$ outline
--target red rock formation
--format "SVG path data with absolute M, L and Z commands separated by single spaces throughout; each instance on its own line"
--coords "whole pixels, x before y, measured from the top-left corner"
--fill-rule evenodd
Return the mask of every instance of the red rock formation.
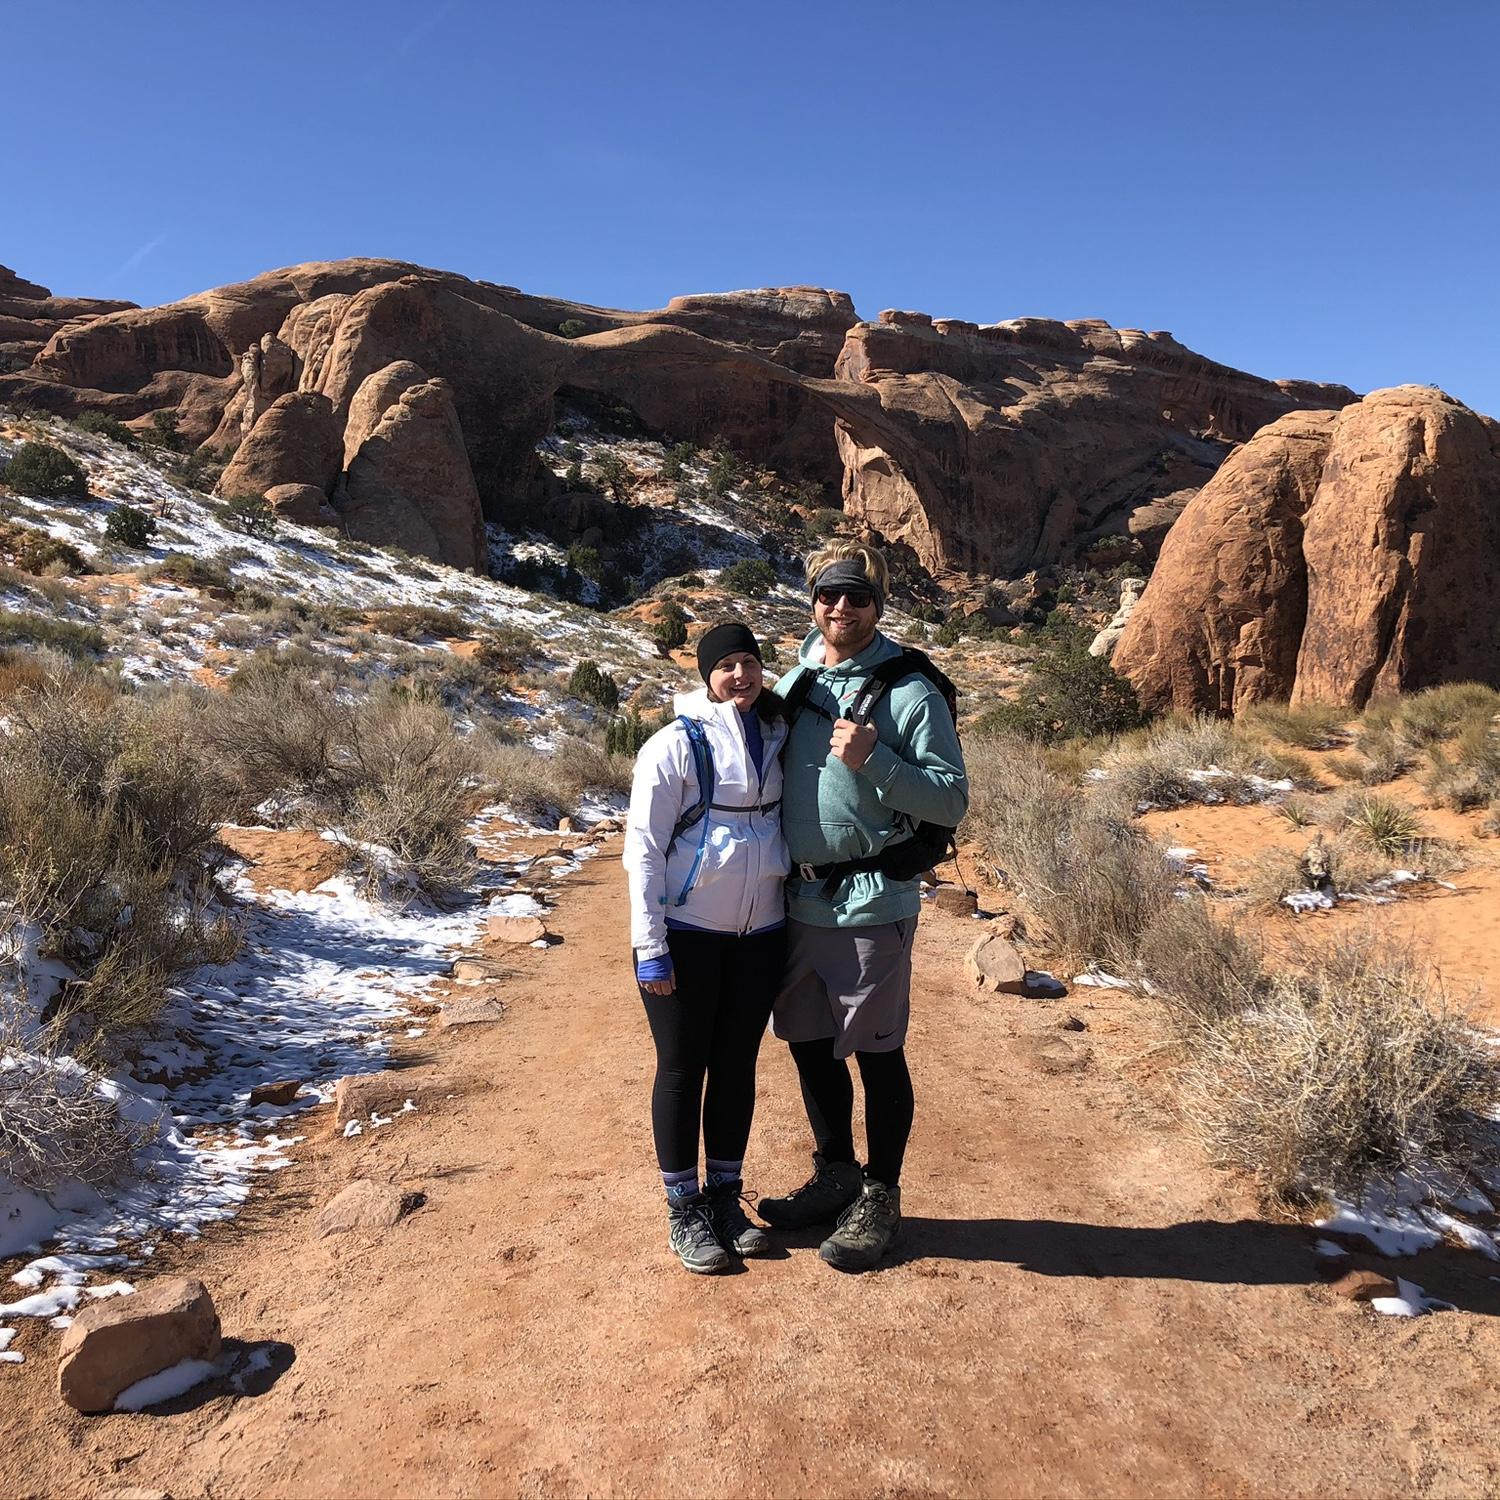
M 449 386 L 440 379 L 409 386 L 386 410 L 349 465 L 339 500 L 340 514 L 348 535 L 378 545 L 394 545 L 457 568 L 483 572 L 487 565 L 487 551 L 478 491 L 466 456 L 464 438 Z
M 1472 678 L 1500 685 L 1500 616 L 1489 604 L 1500 592 L 1500 425 L 1431 388 L 1408 386 L 1375 392 L 1337 414 L 1300 412 L 1268 426 L 1234 454 L 1187 508 L 1162 549 L 1160 562 L 1114 653 L 1113 663 L 1150 707 L 1229 713 L 1261 700 L 1326 701 L 1362 707 L 1370 697 Z
M 328 495 L 338 477 L 342 463 L 342 426 L 327 399 L 313 392 L 294 392 L 278 397 L 262 415 L 221 476 L 216 490 L 221 496 L 263 496 L 272 488 L 287 485 L 309 485 Z
M 1180 346 L 1169 334 L 1115 329 L 1095 320 L 1061 324 L 1033 318 L 977 327 L 947 319 L 935 326 L 925 315 L 891 311 L 852 330 L 839 360 L 839 377 L 872 388 L 880 400 L 878 417 L 838 423 L 846 508 L 889 539 L 909 543 L 929 570 L 1013 576 L 1087 545 L 1099 536 L 1127 533 L 1139 512 L 1138 534 L 1160 532 L 1160 507 L 1208 481 L 1234 443 L 1298 405 L 1341 406 L 1355 397 L 1343 387 L 1288 387 L 1215 364 Z

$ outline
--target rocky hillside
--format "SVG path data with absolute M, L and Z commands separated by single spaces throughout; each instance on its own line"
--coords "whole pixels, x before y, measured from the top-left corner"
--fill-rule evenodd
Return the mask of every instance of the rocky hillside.
M 151 309 L 92 306 L 95 316 L 58 325 L 38 347 L 36 319 L 0 381 L 0 399 L 63 415 L 98 409 L 139 425 L 173 418 L 187 443 L 231 462 L 219 492 L 260 494 L 290 483 L 321 492 L 353 536 L 468 568 L 482 567 L 481 522 L 515 523 L 558 492 L 535 456 L 564 405 L 584 400 L 627 412 L 651 436 L 721 446 L 791 482 L 815 486 L 934 575 L 1014 578 L 1119 539 L 1149 560 L 1182 504 L 1216 471 L 1233 444 L 1294 408 L 1336 409 L 1355 398 L 1346 388 L 1261 380 L 1200 357 L 1165 334 L 1026 318 L 982 326 L 892 310 L 861 323 L 847 294 L 805 286 L 676 298 L 659 311 L 629 312 L 568 303 L 397 261 L 351 260 L 291 267 Z

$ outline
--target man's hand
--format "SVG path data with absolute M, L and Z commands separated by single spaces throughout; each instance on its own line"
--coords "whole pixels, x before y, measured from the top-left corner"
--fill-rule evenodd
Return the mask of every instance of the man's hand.
M 840 717 L 834 724 L 831 741 L 831 753 L 853 771 L 858 771 L 868 759 L 877 742 L 876 730 L 870 725 L 857 725 Z

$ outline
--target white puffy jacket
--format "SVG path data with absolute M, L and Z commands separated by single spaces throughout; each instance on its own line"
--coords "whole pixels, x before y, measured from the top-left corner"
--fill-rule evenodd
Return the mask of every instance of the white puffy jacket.
M 780 752 L 788 731 L 784 721 L 762 722 L 764 750 L 760 777 L 751 762 L 739 713 L 732 703 L 711 702 L 705 689 L 676 697 L 675 713 L 702 722 L 715 767 L 711 809 L 672 844 L 671 833 L 682 813 L 699 799 L 693 751 L 685 728 L 675 720 L 652 736 L 640 750 L 635 766 L 623 858 L 629 876 L 632 948 L 642 961 L 667 953 L 666 922 L 669 916 L 700 929 L 743 934 L 775 925 L 784 916 L 783 883 L 790 867 L 782 834 L 779 804 L 782 792 Z M 683 904 L 677 905 L 702 844 L 704 850 L 697 874 Z

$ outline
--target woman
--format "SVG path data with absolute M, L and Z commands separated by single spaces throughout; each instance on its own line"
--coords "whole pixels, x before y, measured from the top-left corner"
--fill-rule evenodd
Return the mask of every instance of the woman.
M 652 1101 L 653 1137 L 669 1208 L 669 1243 L 687 1269 L 705 1274 L 730 1269 L 732 1255 L 761 1255 L 770 1244 L 740 1207 L 743 1158 L 753 1116 L 756 1057 L 782 973 L 785 954 L 783 883 L 789 868 L 780 825 L 781 759 L 787 728 L 775 695 L 764 688 L 760 645 L 746 625 L 731 621 L 709 629 L 696 650 L 705 688 L 676 698 L 677 718 L 641 747 L 634 774 L 624 856 L 629 876 L 635 970 L 658 1056 Z M 699 1177 L 700 1132 L 704 1149 L 704 1178 Z

